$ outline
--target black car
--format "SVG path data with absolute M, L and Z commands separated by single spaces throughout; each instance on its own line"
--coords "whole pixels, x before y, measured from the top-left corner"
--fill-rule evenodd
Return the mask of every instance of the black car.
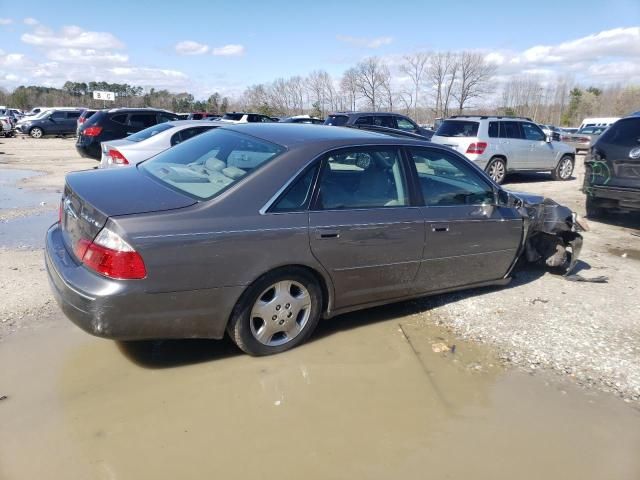
M 82 125 L 92 116 L 99 110 L 93 109 L 83 109 L 83 110 L 80 116 L 77 120 L 77 129 L 76 133 L 78 134 Z
M 618 209 L 625 210 L 640 210 L 640 116 L 636 114 L 619 120 L 602 133 L 589 152 L 585 160 L 585 173 L 583 191 L 586 195 L 586 205 L 587 215 L 591 217 L 602 216 L 608 210 Z
M 100 143 L 104 141 L 120 139 L 159 123 L 178 120 L 178 116 L 171 112 L 159 109 L 143 108 L 115 108 L 117 109 L 101 110 L 97 112 L 80 127 L 76 144 L 76 149 L 81 156 L 101 160 L 101 150 Z
M 77 121 L 83 110 L 79 108 L 54 108 L 49 110 L 42 116 L 21 123 L 15 128 L 21 133 L 30 135 L 33 138 L 40 138 L 47 135 L 70 135 L 76 133 Z
M 329 114 L 324 123 L 325 125 L 340 126 L 350 126 L 359 127 L 376 126 L 400 130 L 407 132 L 413 133 L 430 140 L 434 133 L 433 131 L 419 126 L 411 119 L 403 115 L 387 112 L 337 112 Z
M 324 124 L 324 121 L 320 119 L 311 117 L 304 115 L 306 116 L 299 116 L 287 117 L 277 120 L 281 123 L 294 123 L 313 124 L 320 125 Z

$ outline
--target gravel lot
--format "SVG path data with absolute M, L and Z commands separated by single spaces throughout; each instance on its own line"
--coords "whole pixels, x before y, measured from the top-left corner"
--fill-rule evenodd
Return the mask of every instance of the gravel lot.
M 630 401 L 640 401 L 640 236 L 640 215 L 619 215 L 603 221 L 589 221 L 592 230 L 584 234 L 585 242 L 578 270 L 585 277 L 608 276 L 607 284 L 569 282 L 542 269 L 528 267 L 518 270 L 511 285 L 504 288 L 481 289 L 407 302 L 407 315 L 419 323 L 443 325 L 458 335 L 494 346 L 503 361 L 531 371 L 551 370 L 574 379 L 577 383 L 612 392 Z M 96 162 L 80 158 L 75 151 L 72 139 L 48 139 L 13 138 L 0 140 L 0 193 L 4 202 L 0 209 L 0 288 L 4 294 L 0 306 L 0 340 L 18 329 L 37 328 L 59 315 L 49 291 L 42 259 L 42 239 L 47 223 L 55 220 L 58 197 L 66 171 L 96 167 Z M 513 176 L 507 183 L 508 189 L 544 194 L 584 214 L 584 197 L 579 191 L 582 180 L 582 157 L 578 157 L 575 179 L 568 182 L 555 182 L 543 174 Z M 12 188 L 15 169 L 36 171 L 42 174 L 21 179 Z M 16 195 L 35 199 L 11 203 Z

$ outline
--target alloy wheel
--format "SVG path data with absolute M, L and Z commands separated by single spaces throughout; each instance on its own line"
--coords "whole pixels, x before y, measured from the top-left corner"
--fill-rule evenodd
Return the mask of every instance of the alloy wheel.
M 299 282 L 288 280 L 282 280 L 265 289 L 258 297 L 251 310 L 250 323 L 251 332 L 255 339 L 263 345 L 272 346 L 279 346 L 287 343 L 299 335 L 308 323 L 311 313 L 311 297 L 308 290 Z
M 569 179 L 573 171 L 573 164 L 571 160 L 572 159 L 566 158 L 561 161 L 561 163 L 559 169 L 559 174 L 560 178 L 564 180 Z
M 490 165 L 488 171 L 489 176 L 497 183 L 501 183 L 505 176 L 505 166 L 503 162 L 498 160 L 494 160 Z

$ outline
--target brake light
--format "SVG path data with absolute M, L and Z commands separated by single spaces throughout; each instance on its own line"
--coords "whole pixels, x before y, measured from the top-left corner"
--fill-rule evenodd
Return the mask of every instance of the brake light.
M 141 255 L 137 252 L 117 234 L 106 228 L 103 228 L 93 242 L 81 238 L 74 247 L 74 252 L 76 256 L 85 266 L 106 277 L 118 279 L 143 279 L 146 275 L 146 268 Z
M 108 151 L 108 155 L 111 159 L 110 163 L 120 165 L 128 165 L 129 163 L 127 159 L 125 158 L 123 154 L 116 149 L 111 149 Z
M 466 152 L 468 154 L 483 154 L 485 150 L 487 147 L 487 143 L 485 142 L 479 142 L 475 143 L 475 142 L 470 144 Z
M 85 128 L 82 133 L 82 134 L 86 136 L 93 137 L 98 136 L 102 132 L 103 128 L 99 126 L 92 126 Z
M 84 123 L 85 119 L 84 117 L 79 117 L 78 119 L 78 123 L 80 124 Z

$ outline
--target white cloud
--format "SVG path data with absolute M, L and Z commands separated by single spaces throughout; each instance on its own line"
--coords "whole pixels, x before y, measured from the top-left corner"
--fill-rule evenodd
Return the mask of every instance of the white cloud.
M 9 25 L 13 23 L 13 19 L 9 18 L 0 18 L 0 26 Z
M 245 51 L 245 46 L 238 44 L 230 44 L 219 47 L 214 47 L 212 50 L 212 54 L 216 56 L 240 56 L 244 55 Z
M 194 41 L 186 40 L 177 43 L 174 48 L 176 52 L 181 55 L 199 55 L 204 54 L 208 52 L 210 47 L 208 45 L 199 43 Z
M 23 19 L 23 23 L 26 25 L 34 26 L 40 23 L 38 21 L 37 19 L 30 17 L 26 17 L 28 18 Z
M 107 32 L 98 32 L 86 31 L 77 26 L 65 26 L 57 34 L 46 28 L 35 28 L 33 32 L 23 34 L 20 39 L 25 43 L 49 48 L 54 47 L 77 48 L 106 49 L 116 49 L 123 48 L 124 44 L 116 37 L 112 34 Z
M 570 74 L 580 81 L 587 82 L 640 82 L 640 27 L 630 27 L 628 28 L 615 28 L 553 45 L 535 45 L 520 52 L 514 51 L 495 51 L 487 53 L 485 57 L 486 61 L 497 66 L 499 74 L 508 78 L 514 75 L 530 75 L 549 78 Z
M 128 62 L 129 55 L 91 49 L 62 48 L 48 51 L 46 55 L 49 60 L 63 63 L 76 64 L 119 64 Z
M 393 42 L 393 38 L 388 36 L 376 37 L 377 38 L 357 37 L 341 35 L 336 35 L 336 39 L 342 42 L 350 44 L 354 46 L 359 47 L 374 49 L 378 48 L 382 46 L 391 44 Z

